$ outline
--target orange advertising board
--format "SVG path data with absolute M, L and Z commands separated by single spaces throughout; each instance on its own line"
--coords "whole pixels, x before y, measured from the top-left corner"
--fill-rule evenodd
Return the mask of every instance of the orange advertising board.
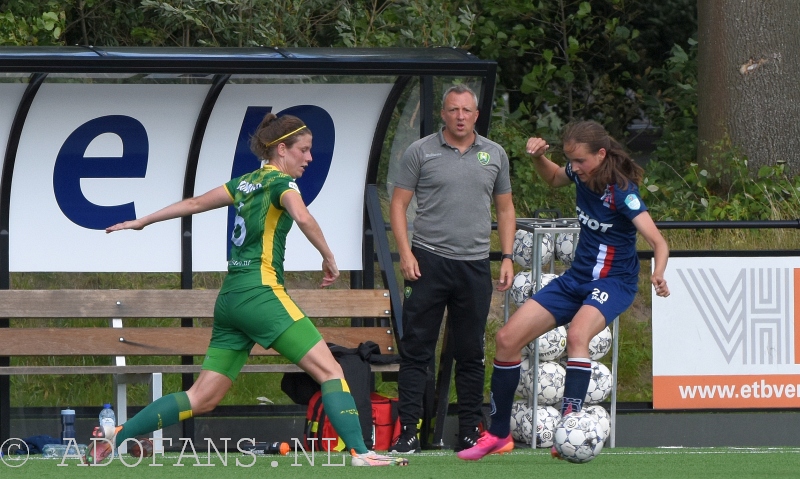
M 800 375 L 771 375 L 767 376 L 743 375 L 710 375 L 708 376 L 659 376 L 653 378 L 654 409 L 668 409 L 678 407 L 685 409 L 732 408 L 800 408 Z

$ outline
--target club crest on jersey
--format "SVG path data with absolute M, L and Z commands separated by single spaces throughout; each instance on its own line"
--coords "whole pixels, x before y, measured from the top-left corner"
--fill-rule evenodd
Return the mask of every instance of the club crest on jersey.
M 485 166 L 486 165 L 490 162 L 490 155 L 486 152 L 481 152 L 477 153 L 477 158 L 480 164 Z
M 624 200 L 626 205 L 632 210 L 637 210 L 641 208 L 641 203 L 637 195 L 633 194 L 629 194 Z
M 613 195 L 610 189 L 607 185 L 601 199 L 603 201 L 603 205 L 607 208 L 611 208 L 611 203 L 613 200 Z
M 412 293 L 412 289 L 410 286 L 406 286 L 404 289 L 404 295 L 406 299 L 410 297 Z

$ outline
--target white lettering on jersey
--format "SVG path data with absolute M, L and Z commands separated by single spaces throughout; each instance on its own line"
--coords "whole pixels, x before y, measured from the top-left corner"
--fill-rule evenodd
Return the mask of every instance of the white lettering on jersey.
M 260 183 L 252 184 L 248 182 L 244 181 L 241 181 L 237 188 L 239 190 L 247 194 L 257 189 L 262 188 L 262 186 Z
M 612 224 L 600 223 L 600 222 L 590 217 L 578 207 L 576 207 L 577 215 L 580 222 L 588 227 L 593 230 L 599 230 L 604 233 L 614 225 Z
M 294 182 L 289 182 L 288 185 L 289 187 L 299 193 L 300 193 L 300 191 L 298 185 Z
M 608 293 L 603 291 L 601 291 L 597 288 L 593 288 L 592 295 L 591 299 L 600 303 L 603 304 L 608 300 Z

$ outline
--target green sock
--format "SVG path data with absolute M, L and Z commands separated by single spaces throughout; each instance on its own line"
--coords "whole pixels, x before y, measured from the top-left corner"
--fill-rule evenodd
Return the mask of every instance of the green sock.
M 122 425 L 124 427 L 117 433 L 114 444 L 118 447 L 126 439 L 148 434 L 156 430 L 161 429 L 192 417 L 191 405 L 186 392 L 179 392 L 160 397 Z
M 363 439 L 363 435 L 355 402 L 344 379 L 332 379 L 321 384 L 322 400 L 324 409 L 334 428 L 344 442 L 348 450 L 353 449 L 360 454 L 368 451 Z

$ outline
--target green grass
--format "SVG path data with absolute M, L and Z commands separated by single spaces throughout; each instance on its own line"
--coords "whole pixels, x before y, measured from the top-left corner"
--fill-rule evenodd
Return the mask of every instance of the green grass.
M 592 462 L 585 464 L 572 464 L 551 459 L 547 450 L 516 449 L 513 453 L 501 456 L 490 456 L 478 462 L 462 462 L 451 452 L 426 452 L 411 456 L 407 467 L 382 469 L 378 472 L 364 468 L 329 467 L 342 464 L 344 456 L 317 454 L 312 467 L 303 454 L 285 456 L 247 456 L 230 453 L 226 465 L 212 453 L 210 462 L 205 450 L 199 451 L 197 459 L 188 454 L 179 459 L 177 452 L 156 458 L 161 467 L 150 466 L 152 459 L 147 459 L 135 467 L 127 467 L 116 458 L 107 468 L 80 467 L 78 460 L 65 460 L 63 468 L 59 459 L 43 459 L 33 456 L 24 464 L 6 459 L 9 464 L 22 466 L 16 468 L 0 463 L 1 477 L 71 478 L 110 477 L 119 478 L 160 477 L 201 479 L 205 478 L 226 479 L 246 474 L 250 477 L 289 478 L 307 479 L 317 477 L 328 479 L 344 478 L 349 479 L 367 478 L 462 479 L 467 477 L 490 478 L 552 477 L 562 479 L 596 477 L 611 477 L 615 479 L 668 478 L 796 477 L 800 468 L 800 450 L 796 448 L 618 448 L 606 449 Z M 236 466 L 236 457 L 243 464 L 251 467 Z M 134 464 L 133 458 L 125 457 L 129 464 Z

